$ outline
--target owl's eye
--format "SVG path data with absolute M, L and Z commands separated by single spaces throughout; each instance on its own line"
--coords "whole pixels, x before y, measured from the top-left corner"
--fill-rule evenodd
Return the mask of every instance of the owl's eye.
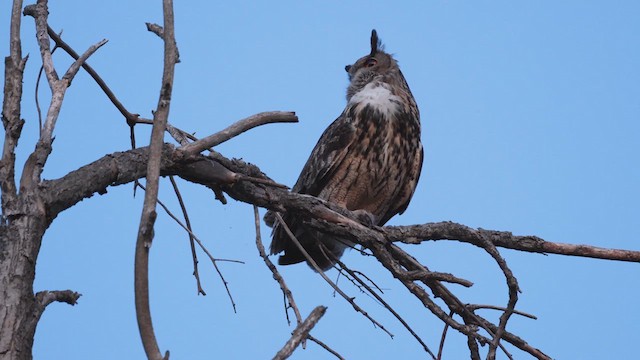
M 376 65 L 377 65 L 377 60 L 374 58 L 370 58 L 370 60 L 369 58 L 365 64 L 366 67 L 372 67 Z

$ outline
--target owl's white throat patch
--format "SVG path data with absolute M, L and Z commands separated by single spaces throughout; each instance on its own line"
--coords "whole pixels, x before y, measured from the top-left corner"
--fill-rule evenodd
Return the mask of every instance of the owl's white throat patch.
M 389 88 L 389 85 L 385 83 L 378 83 L 374 82 L 368 84 L 361 90 L 354 94 L 349 101 L 350 105 L 360 104 L 358 105 L 361 106 L 370 105 L 386 115 L 391 115 L 397 111 L 401 100 L 398 96 L 392 94 Z

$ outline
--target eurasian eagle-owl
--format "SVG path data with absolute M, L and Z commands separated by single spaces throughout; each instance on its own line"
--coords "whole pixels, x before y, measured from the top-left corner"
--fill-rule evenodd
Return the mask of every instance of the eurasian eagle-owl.
M 423 151 L 420 139 L 421 130 L 418 108 L 406 81 L 394 58 L 385 51 L 374 29 L 371 34 L 371 52 L 345 68 L 350 81 L 347 91 L 347 104 L 341 115 L 324 131 L 304 167 L 292 191 L 312 195 L 365 215 L 374 224 L 382 227 L 394 214 L 403 213 L 412 197 L 420 175 L 423 158 Z M 332 267 L 347 247 L 354 246 L 351 241 L 326 234 L 305 226 L 294 212 L 283 213 L 283 219 L 302 246 L 323 271 Z M 295 264 L 307 260 L 277 221 L 272 212 L 267 212 L 265 219 L 268 225 L 273 227 L 271 254 L 284 253 L 279 259 L 279 265 Z

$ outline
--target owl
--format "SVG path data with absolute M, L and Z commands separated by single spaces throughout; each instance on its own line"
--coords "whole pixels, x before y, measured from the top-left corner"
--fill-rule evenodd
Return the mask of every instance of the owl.
M 345 68 L 350 82 L 346 93 L 347 104 L 340 116 L 324 131 L 306 163 L 292 191 L 315 196 L 355 212 L 372 225 L 382 226 L 392 217 L 405 211 L 413 195 L 420 176 L 423 159 L 423 150 L 420 138 L 421 130 L 418 107 L 396 60 L 386 52 L 374 29 L 371 34 L 371 52 Z M 343 254 L 346 248 L 355 246 L 351 241 L 321 232 L 305 225 L 293 210 L 282 214 L 284 221 L 300 243 L 323 272 L 330 269 Z M 265 222 L 273 228 L 270 250 L 272 255 L 284 252 L 279 258 L 279 265 L 288 265 L 308 261 L 275 218 L 270 210 L 265 216 Z

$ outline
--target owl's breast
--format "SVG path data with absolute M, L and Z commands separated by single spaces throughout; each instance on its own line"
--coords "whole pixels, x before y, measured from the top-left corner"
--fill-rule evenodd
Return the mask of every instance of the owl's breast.
M 348 115 L 355 129 L 354 140 L 349 146 L 345 157 L 336 172 L 336 176 L 320 195 L 351 210 L 361 209 L 380 217 L 397 204 L 394 200 L 400 193 L 405 193 L 411 177 L 410 173 L 417 156 L 416 148 L 421 147 L 420 140 L 419 120 L 403 111 L 403 107 L 398 105 L 399 98 L 387 88 L 387 85 L 367 88 L 356 94 L 350 99 Z

